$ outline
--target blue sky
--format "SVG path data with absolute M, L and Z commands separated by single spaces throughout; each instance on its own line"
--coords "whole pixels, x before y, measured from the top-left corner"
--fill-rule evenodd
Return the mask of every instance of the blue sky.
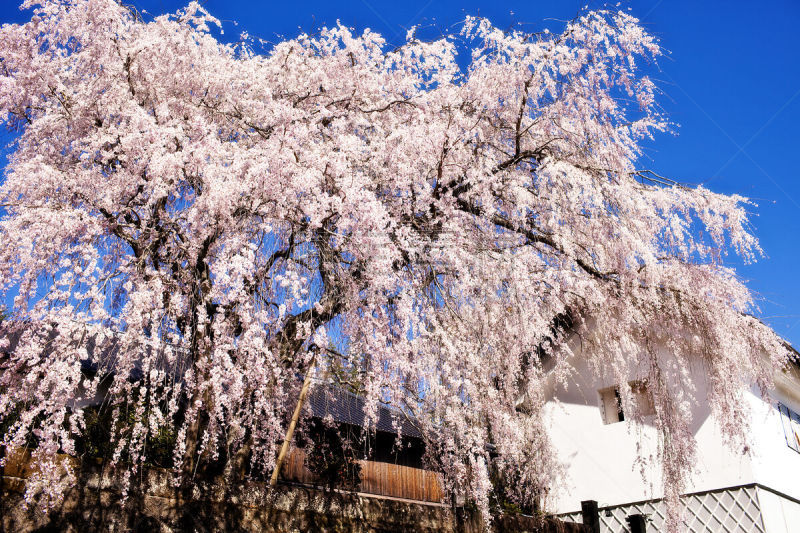
M 642 20 L 650 32 L 658 36 L 670 55 L 660 61 L 660 71 L 653 73 L 663 93 L 661 102 L 671 119 L 679 125 L 675 135 L 661 135 L 646 146 L 650 169 L 682 182 L 701 183 L 718 192 L 743 194 L 759 203 L 751 220 L 767 256 L 752 266 L 730 261 L 759 297 L 762 318 L 796 347 L 800 347 L 800 184 L 798 166 L 800 131 L 800 41 L 795 30 L 800 26 L 800 4 L 794 0 L 774 1 L 756 4 L 741 1 L 695 2 L 684 0 L 632 0 L 620 6 Z M 386 2 L 375 0 L 276 2 L 245 0 L 204 0 L 205 7 L 224 23 L 225 37 L 234 38 L 242 31 L 272 41 L 339 21 L 358 30 L 368 27 L 383 34 L 390 43 L 399 44 L 411 25 L 421 25 L 420 37 L 433 36 L 462 20 L 466 14 L 486 16 L 501 28 L 517 23 L 533 30 L 546 26 L 554 30 L 578 12 L 587 1 L 559 0 L 512 2 L 421 0 Z M 152 15 L 173 11 L 186 4 L 184 0 L 124 0 Z M 23 21 L 27 16 L 14 8 L 15 1 L 5 0 L 0 8 L 0 22 Z M 589 2 L 589 7 L 602 7 L 600 2 Z

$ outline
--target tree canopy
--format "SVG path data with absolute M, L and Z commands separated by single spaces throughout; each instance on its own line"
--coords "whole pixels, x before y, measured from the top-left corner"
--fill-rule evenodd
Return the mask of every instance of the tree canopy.
M 148 19 L 114 0 L 26 0 L 34 15 L 28 23 L 0 28 L 0 119 L 18 132 L 0 191 L 6 213 L 0 222 L 0 295 L 14 298 L 8 325 L 19 336 L 0 375 L 0 418 L 21 412 L 3 438 L 7 448 L 21 447 L 35 433 L 35 457 L 42 467 L 28 488 L 58 498 L 56 452 L 72 453 L 85 425 L 82 406 L 104 391 L 105 406 L 116 419 L 135 414 L 112 434 L 113 463 L 124 476 L 141 466 L 148 441 L 166 427 L 175 428 L 173 466 L 185 483 L 203 462 L 244 458 L 251 476 L 271 470 L 303 377 L 311 365 L 356 377 L 373 414 L 380 400 L 394 406 L 418 423 L 447 489 L 487 509 L 492 477 L 506 478 L 523 504 L 548 491 L 558 470 L 542 413 L 547 379 L 569 380 L 570 337 L 583 335 L 591 368 L 629 380 L 633 365 L 646 368 L 662 439 L 661 454 L 668 497 L 675 498 L 692 463 L 691 391 L 676 385 L 694 360 L 702 360 L 708 375 L 708 399 L 727 436 L 743 436 L 742 385 L 755 382 L 764 389 L 787 354 L 775 334 L 752 317 L 754 296 L 724 261 L 728 253 L 749 262 L 762 253 L 749 226 L 747 199 L 679 185 L 642 167 L 642 142 L 670 126 L 656 104 L 657 87 L 642 71 L 662 54 L 657 42 L 627 12 L 588 11 L 565 25 L 562 33 L 502 31 L 481 18 L 467 18 L 457 34 L 426 43 L 409 34 L 405 44 L 390 51 L 381 36 L 368 30 L 358 36 L 342 25 L 267 46 L 248 37 L 229 45 L 215 37 L 216 20 L 195 2 L 177 13 Z

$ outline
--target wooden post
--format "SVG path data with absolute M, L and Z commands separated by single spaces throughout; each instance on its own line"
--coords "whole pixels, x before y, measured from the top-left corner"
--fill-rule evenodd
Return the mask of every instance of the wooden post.
M 642 514 L 631 514 L 626 519 L 628 523 L 631 533 L 646 533 L 646 516 Z
M 581 501 L 581 511 L 583 524 L 587 533 L 600 533 L 600 525 L 598 505 L 597 501 L 591 500 Z
M 310 386 L 312 374 L 314 369 L 316 354 L 312 358 L 309 368 L 305 377 L 294 413 L 288 428 L 271 477 L 270 484 L 271 487 L 276 486 L 282 464 L 288 451 L 289 446 L 293 437 L 294 431 L 304 404 L 307 393 Z

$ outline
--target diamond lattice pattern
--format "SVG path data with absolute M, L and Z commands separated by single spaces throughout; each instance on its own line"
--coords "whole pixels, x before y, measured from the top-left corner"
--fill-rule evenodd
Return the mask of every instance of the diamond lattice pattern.
M 765 533 L 755 486 L 688 495 L 682 498 L 684 527 L 687 533 Z M 655 500 L 632 505 L 619 506 L 610 508 L 600 508 L 601 533 L 629 533 L 626 517 L 633 514 L 645 514 L 648 518 L 647 531 L 659 532 L 664 530 L 665 508 L 663 501 Z M 559 518 L 571 522 L 581 522 L 581 514 L 577 512 L 563 515 Z

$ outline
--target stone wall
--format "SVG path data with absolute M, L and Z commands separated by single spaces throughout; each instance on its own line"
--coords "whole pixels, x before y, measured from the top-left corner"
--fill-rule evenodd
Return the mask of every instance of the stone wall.
M 62 503 L 46 516 L 36 509 L 23 507 L 24 477 L 10 475 L 18 472 L 4 472 L 0 499 L 0 530 L 8 532 L 70 531 L 74 532 L 115 531 L 165 532 L 180 531 L 304 532 L 308 531 L 370 533 L 409 532 L 477 533 L 486 531 L 476 513 L 447 507 L 337 492 L 332 494 L 316 489 L 294 486 L 281 486 L 271 490 L 262 483 L 244 483 L 232 489 L 220 484 L 198 484 L 190 494 L 180 493 L 170 487 L 168 473 L 157 470 L 146 471 L 131 490 L 132 495 L 123 505 L 117 485 L 97 467 L 81 469 L 79 483 L 67 493 Z M 521 516 L 509 516 L 498 519 L 492 529 L 496 531 L 543 533 L 582 533 L 583 525 Z

